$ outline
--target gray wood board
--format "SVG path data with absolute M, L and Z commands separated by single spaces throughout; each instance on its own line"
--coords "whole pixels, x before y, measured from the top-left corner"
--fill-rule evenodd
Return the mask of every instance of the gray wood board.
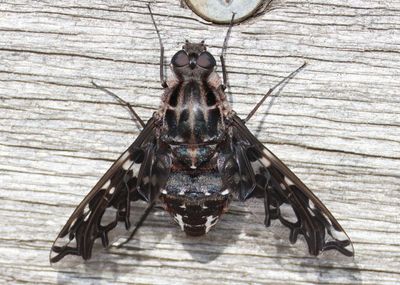
M 122 248 L 96 251 L 91 261 L 86 263 L 79 261 L 66 272 L 68 262 L 60 269 L 49 266 L 48 252 L 55 237 L 75 207 L 111 164 L 139 133 L 138 125 L 131 120 L 129 113 L 110 97 L 91 85 L 91 79 L 115 92 L 133 104 L 140 115 L 147 120 L 157 108 L 162 90 L 159 81 L 159 45 L 145 1 L 20 1 L 0 1 L 0 201 L 0 284 L 36 283 L 41 284 L 257 284 L 398 284 L 400 277 L 399 180 L 400 158 L 400 116 L 398 91 L 400 87 L 400 1 L 364 1 L 352 0 L 318 1 L 274 1 L 268 12 L 233 28 L 226 57 L 229 76 L 228 94 L 234 108 L 243 118 L 269 88 L 307 60 L 308 66 L 271 98 L 248 124 L 249 128 L 308 185 L 332 212 L 353 240 L 356 253 L 355 261 L 314 259 L 305 253 L 303 243 L 290 246 L 286 235 L 281 242 L 273 229 L 265 229 L 250 216 L 245 208 L 236 205 L 207 236 L 199 239 L 187 238 L 169 217 L 157 211 L 152 214 L 131 243 Z M 199 18 L 189 10 L 181 8 L 177 0 L 152 1 L 152 6 L 166 49 L 166 61 L 180 48 L 186 38 L 196 42 L 205 39 L 211 53 L 219 55 L 227 27 L 211 25 Z

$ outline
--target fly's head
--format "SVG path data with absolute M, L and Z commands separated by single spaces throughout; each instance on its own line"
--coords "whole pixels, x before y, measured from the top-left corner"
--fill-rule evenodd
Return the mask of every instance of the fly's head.
M 171 59 L 171 67 L 174 73 L 179 77 L 184 79 L 187 78 L 205 79 L 213 72 L 216 65 L 216 61 L 214 57 L 207 51 L 203 40 L 201 43 L 191 43 L 187 40 L 184 46 L 183 44 L 182 50 L 178 51 Z

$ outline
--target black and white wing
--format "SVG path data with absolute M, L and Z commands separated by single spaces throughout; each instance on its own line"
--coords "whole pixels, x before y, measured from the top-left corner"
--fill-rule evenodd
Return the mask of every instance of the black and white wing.
M 156 188 L 158 185 L 148 185 L 150 180 L 148 176 L 155 157 L 155 132 L 156 124 L 153 117 L 148 122 L 133 144 L 115 161 L 111 167 L 78 206 L 62 229 L 51 248 L 50 259 L 51 264 L 57 262 L 67 255 L 73 255 L 80 256 L 85 260 L 90 258 L 93 246 L 96 239 L 100 238 L 103 246 L 106 247 L 109 242 L 108 233 L 117 226 L 118 222 L 124 222 L 127 230 L 130 226 L 130 202 L 140 200 L 148 200 L 150 196 L 149 191 L 157 191 L 150 187 Z
M 270 151 L 254 137 L 239 117 L 234 116 L 232 123 L 232 134 L 234 154 L 239 167 L 240 180 L 239 184 L 239 199 L 245 201 L 258 200 L 262 206 L 265 217 L 264 224 L 269 227 L 271 220 L 277 219 L 290 230 L 289 241 L 294 244 L 300 235 L 304 237 L 311 255 L 318 255 L 322 252 L 329 250 L 336 250 L 346 256 L 354 256 L 353 246 L 349 238 L 341 226 L 329 211 L 323 204 L 293 172 Z

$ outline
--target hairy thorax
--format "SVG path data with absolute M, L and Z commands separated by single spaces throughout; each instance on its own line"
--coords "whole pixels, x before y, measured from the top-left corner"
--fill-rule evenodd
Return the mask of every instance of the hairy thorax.
M 161 140 L 170 145 L 174 158 L 175 166 L 183 168 L 196 169 L 203 166 L 209 162 L 216 152 L 217 145 L 223 138 L 225 134 L 224 129 L 223 115 L 221 113 L 221 105 L 218 97 L 209 85 L 205 81 L 195 80 L 193 79 L 180 81 L 168 97 L 164 111 L 164 116 L 163 129 L 161 135 Z

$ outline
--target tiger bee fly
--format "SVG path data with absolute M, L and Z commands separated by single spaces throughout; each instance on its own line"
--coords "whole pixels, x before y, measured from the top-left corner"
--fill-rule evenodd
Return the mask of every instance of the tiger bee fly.
M 131 202 L 143 200 L 152 205 L 160 201 L 185 233 L 192 236 L 204 235 L 216 224 L 222 214 L 227 211 L 230 202 L 233 198 L 243 201 L 258 200 L 263 204 L 264 226 L 269 226 L 272 220 L 278 220 L 290 230 L 290 242 L 294 244 L 300 234 L 305 239 L 310 255 L 317 255 L 326 250 L 335 250 L 346 256 L 354 256 L 352 244 L 346 233 L 330 212 L 299 178 L 269 150 L 251 134 L 245 123 L 264 100 L 266 95 L 245 120 L 240 119 L 231 108 L 224 92 L 225 86 L 215 70 L 216 60 L 206 49 L 204 42 L 197 44 L 188 42 L 172 57 L 170 66 L 172 75 L 167 81 L 163 81 L 163 68 L 161 63 L 160 74 L 164 89 L 159 109 L 145 125 L 139 118 L 144 128 L 134 142 L 115 162 L 78 206 L 62 229 L 52 247 L 50 262 L 55 263 L 67 255 L 78 255 L 85 260 L 90 258 L 94 241 L 100 238 L 104 247 L 109 246 L 108 233 L 116 227 L 119 222 L 124 222 L 127 230 L 130 226 L 129 218 Z M 103 215 L 108 208 L 114 208 L 116 213 L 111 222 L 104 224 Z M 151 14 L 161 45 L 161 62 L 163 62 L 163 48 L 157 27 Z M 224 83 L 226 79 L 223 52 L 221 58 Z M 286 218 L 288 207 L 291 218 Z M 134 115 L 138 117 L 129 104 L 128 105 Z M 225 38 L 223 50 L 227 47 Z

